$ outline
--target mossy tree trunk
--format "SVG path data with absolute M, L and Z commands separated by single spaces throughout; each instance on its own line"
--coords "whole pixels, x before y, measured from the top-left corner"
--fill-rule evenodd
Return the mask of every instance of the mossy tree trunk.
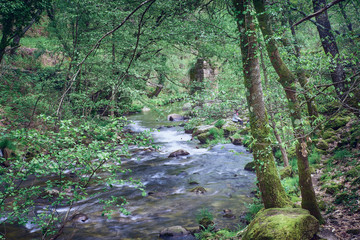
M 298 99 L 295 85 L 297 81 L 296 76 L 291 72 L 283 61 L 278 50 L 275 39 L 273 38 L 273 34 L 270 23 L 270 19 L 268 15 L 265 11 L 265 0 L 253 0 L 254 4 L 256 10 L 260 28 L 264 37 L 267 51 L 271 62 L 279 78 L 279 82 L 284 89 L 288 100 L 288 106 L 296 140 L 296 152 L 299 174 L 299 182 L 302 199 L 302 207 L 310 211 L 311 214 L 319 220 L 323 220 L 316 200 L 315 193 L 312 182 L 311 174 L 308 161 L 307 142 L 302 123 L 301 110 Z
M 256 169 L 256 173 L 262 198 L 265 208 L 285 207 L 291 205 L 281 184 L 277 171 L 271 148 L 270 135 L 270 131 L 263 95 L 261 81 L 259 59 L 257 55 L 258 49 L 254 23 L 250 12 L 248 0 L 233 0 L 238 28 L 241 39 L 241 46 L 243 65 L 243 70 L 245 82 L 245 86 L 248 92 L 247 97 L 248 106 L 250 117 L 251 132 L 254 139 L 253 153 Z

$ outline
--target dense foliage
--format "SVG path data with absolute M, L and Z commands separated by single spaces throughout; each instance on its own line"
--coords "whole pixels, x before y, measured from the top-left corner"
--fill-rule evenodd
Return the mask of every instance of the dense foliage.
M 104 191 L 111 191 L 112 183 L 120 184 L 128 180 L 118 177 L 127 170 L 121 167 L 121 159 L 128 157 L 128 145 L 151 145 L 150 135 L 134 135 L 127 132 L 125 115 L 140 111 L 144 106 L 154 110 L 176 102 L 188 103 L 185 116 L 191 118 L 185 125 L 185 131 L 191 131 L 199 125 L 215 124 L 209 132 L 211 143 L 224 141 L 225 132 L 222 128 L 235 109 L 239 109 L 241 117 L 249 121 L 248 128 L 251 132 L 231 131 L 232 137 L 240 139 L 254 151 L 258 181 L 272 169 L 268 183 L 276 182 L 281 192 L 281 206 L 303 200 L 302 207 L 308 209 L 321 221 L 320 211 L 309 206 L 316 206 L 316 199 L 311 184 L 311 170 L 325 169 L 321 181 L 336 194 L 334 202 L 356 209 L 358 179 L 349 179 L 359 173 L 359 162 L 355 160 L 359 153 L 360 79 L 359 71 L 360 27 L 360 4 L 357 0 L 341 1 L 325 10 L 326 0 L 246 1 L 148 0 L 144 1 L 56 0 L 0 1 L 0 149 L 2 154 L 0 159 L 0 222 L 25 224 L 30 221 L 41 226 L 43 238 L 50 238 L 58 234 L 70 216 L 58 217 L 56 210 L 64 206 L 74 206 L 79 201 L 98 194 L 88 187 L 93 184 L 103 185 Z M 347 180 L 352 182 L 347 191 L 332 182 L 337 164 L 344 166 Z M 123 209 L 126 200 L 119 196 L 102 200 L 111 208 L 103 210 L 106 215 L 116 207 Z M 278 179 L 274 156 L 277 164 L 291 169 L 292 178 Z M 39 200 L 47 202 L 47 209 L 40 216 L 32 216 L 31 211 Z M 274 198 L 260 182 L 262 200 Z M 47 178 L 45 186 L 36 184 L 36 179 Z M 303 18 L 319 10 L 317 15 L 299 22 Z M 252 209 L 259 210 L 261 205 L 257 199 Z M 33 184 L 24 186 L 22 181 L 33 179 Z M 332 154 L 325 163 L 321 156 Z M 265 207 L 278 205 L 266 201 Z M 244 23 L 251 18 L 253 23 L 248 26 Z M 140 190 L 142 184 L 134 180 Z M 335 210 L 329 205 L 327 212 Z

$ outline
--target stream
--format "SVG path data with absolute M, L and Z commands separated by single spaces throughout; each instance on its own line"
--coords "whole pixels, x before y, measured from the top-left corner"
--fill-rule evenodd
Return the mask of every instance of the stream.
M 252 160 L 252 155 L 242 146 L 236 146 L 232 144 L 219 144 L 209 149 L 199 147 L 198 141 L 192 140 L 191 134 L 185 134 L 182 127 L 170 127 L 170 122 L 166 121 L 166 117 L 159 118 L 155 112 L 151 111 L 133 115 L 128 118 L 134 122 L 128 127 L 133 131 L 138 132 L 151 129 L 160 129 L 153 132 L 154 143 L 160 147 L 159 151 L 137 150 L 131 158 L 123 161 L 123 167 L 133 170 L 130 176 L 134 179 L 140 179 L 144 185 L 147 196 L 143 197 L 140 191 L 128 185 L 114 186 L 112 190 L 101 195 L 105 197 L 109 195 L 124 196 L 129 203 L 125 207 L 131 214 L 125 215 L 116 211 L 110 219 L 102 215 L 103 205 L 98 202 L 98 197 L 85 200 L 79 203 L 74 210 L 86 214 L 89 219 L 83 223 L 74 223 L 66 225 L 64 232 L 58 239 L 92 240 L 99 239 L 158 239 L 159 232 L 169 226 L 197 227 L 197 218 L 201 209 L 212 214 L 217 228 L 227 228 L 235 230 L 239 226 L 241 217 L 246 210 L 246 204 L 251 202 L 250 193 L 254 186 L 255 174 L 244 170 L 244 165 Z M 9 227 L 8 231 L 15 231 L 11 235 L 11 239 L 39 239 L 39 229 L 30 223 L 23 227 Z M 187 150 L 191 155 L 168 158 L 170 153 L 179 149 Z M 207 190 L 204 194 L 189 191 L 199 185 Z M 236 218 L 224 218 L 224 209 L 230 209 Z M 65 214 L 68 209 L 58 209 Z M 92 186 L 92 190 L 95 191 L 100 187 Z

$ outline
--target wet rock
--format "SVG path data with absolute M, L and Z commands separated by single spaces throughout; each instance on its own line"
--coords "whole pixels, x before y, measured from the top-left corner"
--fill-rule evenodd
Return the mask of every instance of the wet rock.
M 168 157 L 171 157 L 184 156 L 191 154 L 185 150 L 181 149 L 180 149 L 178 150 L 177 150 L 171 153 L 170 154 Z
M 168 121 L 180 121 L 184 120 L 184 117 L 182 115 L 176 114 L 171 114 L 167 116 Z
M 210 140 L 212 137 L 212 135 L 208 133 L 203 133 L 198 135 L 197 134 L 198 141 L 199 139 L 200 144 L 206 144 L 208 140 Z
M 237 145 L 242 145 L 243 141 L 243 138 L 238 134 L 234 134 L 234 135 L 230 137 L 230 139 L 232 143 L 232 144 Z
M 207 192 L 205 188 L 200 186 L 199 186 L 192 188 L 190 191 L 190 192 L 194 192 L 198 194 L 205 194 L 203 193 Z
M 244 168 L 244 170 L 250 171 L 254 172 L 255 170 L 255 162 L 250 162 L 246 164 Z
M 166 228 L 160 232 L 160 238 L 163 238 L 170 239 L 167 237 L 178 237 L 190 235 L 190 232 L 183 227 L 181 226 L 174 226 Z M 179 238 L 175 238 L 177 239 Z
M 197 127 L 196 127 L 193 132 L 192 136 L 194 137 L 199 135 L 203 133 L 207 133 L 210 129 L 215 128 L 216 128 L 215 126 L 211 125 L 202 125 Z
M 143 107 L 142 110 L 142 112 L 147 112 L 151 110 L 151 109 L 147 107 Z
M 215 225 L 213 221 L 208 217 L 203 217 L 199 222 L 200 227 L 199 225 L 200 230 L 214 230 L 215 227 L 213 226 Z
M 223 216 L 224 218 L 235 219 L 236 217 L 232 212 L 232 210 L 230 209 L 224 209 L 223 212 Z
M 300 208 L 273 208 L 260 211 L 251 222 L 244 236 L 243 235 L 243 240 L 258 239 L 258 240 L 273 239 L 280 239 L 303 240 L 308 240 L 312 239 L 319 229 L 319 225 L 318 221 L 315 217 L 311 216 L 308 211 Z

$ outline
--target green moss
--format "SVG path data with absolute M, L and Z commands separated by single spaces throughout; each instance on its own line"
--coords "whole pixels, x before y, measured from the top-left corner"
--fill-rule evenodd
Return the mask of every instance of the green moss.
M 327 139 L 331 138 L 336 135 L 335 129 L 334 131 L 332 128 L 327 129 L 322 135 L 322 137 L 323 139 Z
M 324 187 L 326 188 L 325 192 L 328 194 L 332 195 L 335 194 L 344 188 L 343 185 L 336 184 L 332 184 L 329 186 Z
M 273 208 L 263 210 L 258 213 L 255 218 L 250 224 L 242 239 L 245 240 L 250 240 L 254 239 L 259 240 L 285 239 L 298 240 L 308 240 L 312 238 L 316 233 L 318 231 L 319 225 L 318 221 L 314 217 L 310 215 L 308 211 L 300 208 Z
M 331 129 L 336 130 L 346 125 L 351 119 L 351 117 L 349 116 L 337 116 L 329 121 L 325 126 L 326 129 L 333 128 Z
M 319 139 L 317 144 L 316 145 L 317 148 L 321 150 L 327 150 L 328 148 L 329 147 L 327 142 L 322 139 Z
M 246 164 L 244 168 L 244 170 L 251 171 L 255 171 L 255 162 L 250 162 Z
M 280 178 L 282 179 L 286 178 L 294 176 L 293 175 L 293 171 L 291 167 L 292 166 L 287 166 L 287 167 L 280 169 L 279 172 Z

